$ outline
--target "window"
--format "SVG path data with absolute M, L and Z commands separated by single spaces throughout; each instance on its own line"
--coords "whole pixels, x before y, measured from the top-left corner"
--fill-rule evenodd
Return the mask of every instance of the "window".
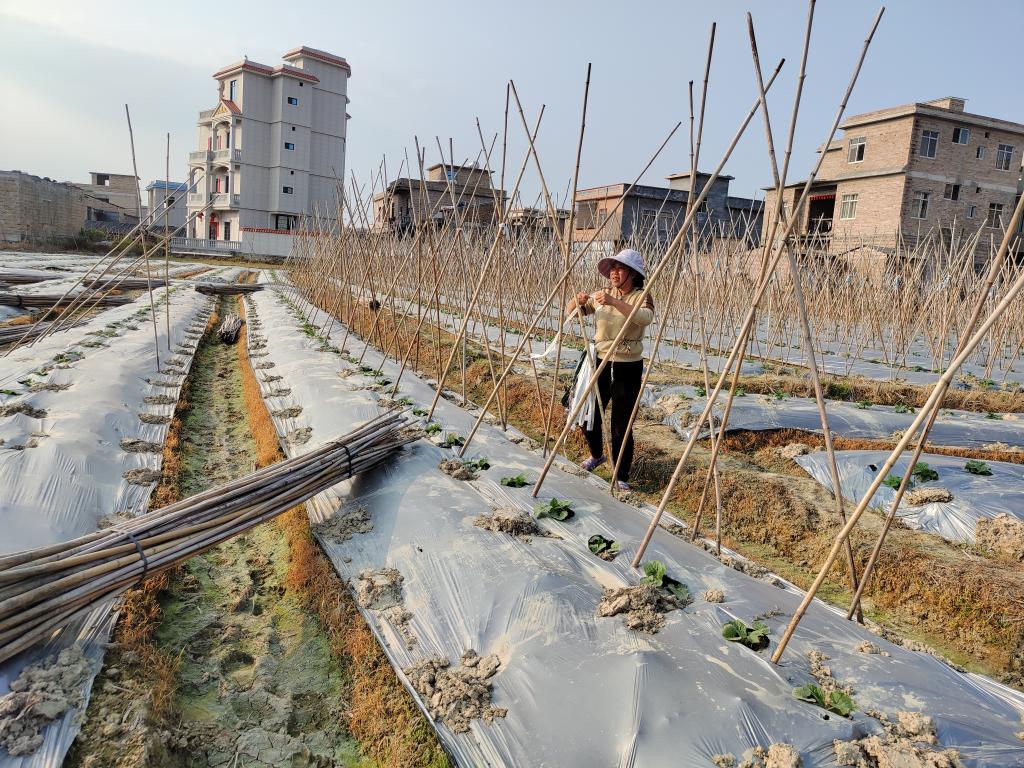
M 1013 145 L 999 144 L 998 146 L 996 160 L 996 168 L 999 170 L 1010 170 L 1013 151 Z
M 866 137 L 858 137 L 850 139 L 848 154 L 848 163 L 853 163 L 862 162 L 864 159 L 866 143 Z
M 975 218 L 976 214 L 976 205 L 970 205 L 967 210 L 966 218 L 971 219 Z
M 456 175 L 454 170 L 446 170 L 446 177 L 448 182 L 454 182 L 456 179 Z
M 290 175 L 294 175 L 294 170 L 290 170 L 289 173 Z
M 287 150 L 294 150 L 295 148 L 295 144 L 291 142 L 285 142 L 283 147 Z
M 935 158 L 939 134 L 938 131 L 928 130 L 922 130 L 921 135 L 921 142 L 919 148 L 919 156 L 927 158 Z
M 231 240 L 231 222 L 225 222 L 223 230 L 224 235 L 223 240 Z
M 291 130 L 293 133 L 296 129 L 295 126 L 291 126 Z
M 304 83 L 300 81 L 299 83 L 299 87 L 304 87 Z
M 987 218 L 985 224 L 986 227 L 998 228 L 1002 228 L 1002 217 L 1004 205 L 1000 203 L 990 203 Z
M 985 157 L 986 149 L 984 146 L 978 146 L 976 153 L 976 159 L 982 160 Z
M 954 144 L 960 144 L 965 145 L 969 143 L 969 137 L 970 133 L 969 128 L 957 127 L 953 129 L 952 140 Z
M 292 186 L 284 186 L 282 189 L 283 194 L 293 194 L 294 191 Z
M 297 106 L 298 104 L 298 99 L 295 97 L 287 97 L 287 103 L 290 105 Z
M 946 183 L 943 196 L 944 199 L 956 201 L 959 200 L 960 195 L 961 185 L 957 184 L 952 184 Z
M 166 202 L 167 207 L 172 207 L 175 203 L 176 199 L 173 195 L 167 197 Z
M 274 228 L 280 230 L 291 230 L 291 216 L 284 214 L 275 214 L 275 224 Z
M 858 193 L 842 194 L 841 203 L 840 219 L 855 219 L 857 210 L 858 200 Z
M 911 217 L 917 219 L 926 219 L 927 217 L 930 196 L 930 192 L 917 191 L 914 195 L 911 210 Z
M 237 93 L 237 80 L 231 80 L 229 83 L 229 100 L 235 101 Z

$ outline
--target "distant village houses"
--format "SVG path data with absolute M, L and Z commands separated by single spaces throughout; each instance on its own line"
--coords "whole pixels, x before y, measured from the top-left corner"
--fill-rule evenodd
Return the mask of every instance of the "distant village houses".
M 824 250 L 843 251 L 868 246 L 882 256 L 902 245 L 913 246 L 923 238 L 936 238 L 947 247 L 955 240 L 961 244 L 978 234 L 976 255 L 987 254 L 993 240 L 997 246 L 1020 193 L 1022 149 L 1024 145 L 1024 124 L 965 112 L 965 99 L 949 97 L 928 102 L 907 104 L 849 117 L 840 127 L 845 135 L 829 144 L 819 173 L 812 185 L 808 204 L 799 213 L 794 231 L 799 241 Z M 782 194 L 786 213 L 791 215 L 806 181 L 790 183 Z M 766 208 L 770 217 L 775 209 L 776 191 L 767 189 Z
M 592 241 L 617 245 L 629 243 L 640 245 L 668 244 L 676 235 L 687 217 L 691 185 L 689 172 L 667 176 L 667 188 L 635 184 L 632 188 L 625 182 L 579 190 L 576 195 L 576 212 L 573 225 L 573 240 L 584 243 Z M 719 175 L 694 217 L 695 232 L 702 240 L 723 239 L 737 242 L 744 248 L 755 247 L 760 241 L 763 209 L 761 201 L 728 195 L 731 176 Z M 694 187 L 698 196 L 712 176 L 708 173 L 698 172 Z
M 426 169 L 426 179 L 402 177 L 394 180 L 373 197 L 373 229 L 387 229 L 400 233 L 414 231 L 426 223 L 437 225 L 456 218 L 464 225 L 484 225 L 497 221 L 497 213 L 504 209 L 506 193 L 493 187 L 491 177 L 493 172 L 475 165 L 436 164 Z

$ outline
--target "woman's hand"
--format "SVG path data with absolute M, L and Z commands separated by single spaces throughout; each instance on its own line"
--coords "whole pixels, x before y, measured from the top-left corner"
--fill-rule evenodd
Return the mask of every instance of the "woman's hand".
M 610 292 L 606 290 L 600 290 L 594 294 L 594 301 L 599 306 L 610 306 L 622 314 L 628 316 L 633 307 L 628 303 L 612 296 Z
M 566 311 L 571 313 L 578 308 L 584 308 L 590 297 L 586 292 L 580 292 L 573 298 L 569 299 L 566 306 Z

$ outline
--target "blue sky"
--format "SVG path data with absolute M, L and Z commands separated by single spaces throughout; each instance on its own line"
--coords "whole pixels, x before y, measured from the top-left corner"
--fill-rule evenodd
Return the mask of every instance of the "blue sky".
M 171 177 L 184 179 L 186 153 L 195 146 L 197 112 L 215 105 L 214 70 L 245 55 L 275 65 L 284 51 L 302 43 L 347 57 L 352 67 L 347 167 L 366 184 L 385 158 L 392 177 L 417 135 L 430 163 L 440 161 L 436 139 L 454 142 L 456 162 L 477 157 L 477 117 L 488 140 L 501 130 L 506 80 L 514 79 L 531 124 L 541 104 L 547 106 L 537 146 L 550 188 L 564 192 L 571 178 L 587 62 L 593 69 L 580 186 L 631 180 L 677 120 L 685 125 L 644 180 L 657 185 L 666 174 L 688 168 L 687 81 L 701 81 L 710 23 L 718 21 L 701 166 L 714 167 L 756 95 L 744 14 L 752 10 L 764 69 L 786 56 L 786 66 L 770 97 L 777 147 L 784 143 L 801 46 L 807 2 L 563 2 L 520 0 L 516 3 L 394 0 L 387 2 L 250 2 L 244 18 L 230 14 L 231 5 L 186 0 L 160 5 L 153 3 L 0 0 L 0 26 L 5 32 L 0 84 L 7 108 L 0 124 L 0 166 L 65 180 L 83 180 L 90 169 L 129 173 L 131 161 L 123 104 L 131 106 L 142 180 L 163 178 L 165 133 L 171 132 Z M 899 2 L 889 4 L 846 114 L 951 95 L 968 98 L 968 111 L 1024 122 L 1019 63 L 1024 4 L 1018 0 Z M 819 0 L 791 180 L 811 168 L 878 5 L 864 1 Z M 735 195 L 753 195 L 770 182 L 761 118 L 751 125 L 726 168 Z M 524 133 L 514 112 L 510 117 L 509 166 L 517 169 L 525 150 Z M 523 184 L 530 199 L 540 188 L 532 171 Z

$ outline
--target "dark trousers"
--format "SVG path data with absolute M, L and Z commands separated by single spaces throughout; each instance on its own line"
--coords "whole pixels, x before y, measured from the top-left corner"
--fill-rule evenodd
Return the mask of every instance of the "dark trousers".
M 601 372 L 598 381 L 599 402 L 607 413 L 610 404 L 611 439 L 613 454 L 608 458 L 613 466 L 624 443 L 623 458 L 615 480 L 627 480 L 632 465 L 634 448 L 632 430 L 627 434 L 626 429 L 635 403 L 640 393 L 643 369 L 643 361 L 629 362 L 612 362 Z M 602 424 L 599 411 L 595 416 L 593 429 L 583 431 L 589 449 L 594 458 L 604 454 Z M 601 364 L 601 360 L 597 358 L 597 365 Z

